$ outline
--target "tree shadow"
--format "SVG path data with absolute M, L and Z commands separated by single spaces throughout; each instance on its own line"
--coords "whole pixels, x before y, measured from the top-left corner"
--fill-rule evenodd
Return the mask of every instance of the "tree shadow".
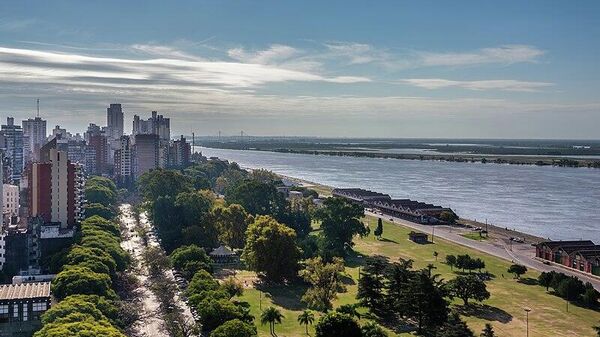
M 344 257 L 345 266 L 349 268 L 355 268 L 363 266 L 365 262 L 364 259 L 369 255 L 364 255 L 357 252 L 353 250 L 349 252 L 345 258 Z
M 300 310 L 305 309 L 306 305 L 301 300 L 308 287 L 307 285 L 301 282 L 296 282 L 292 284 L 278 284 L 261 282 L 256 284 L 256 289 L 263 292 L 265 297 L 266 296 L 271 299 L 272 302 L 277 305 L 289 310 Z
M 344 285 L 348 286 L 349 285 L 355 285 L 356 283 L 352 277 L 350 276 L 342 276 L 341 281 Z
M 383 237 L 377 241 L 386 242 L 398 244 L 398 242 L 394 240 L 386 238 L 383 238 Z
M 489 321 L 497 321 L 503 323 L 507 323 L 512 321 L 513 316 L 507 312 L 499 308 L 494 307 L 484 304 L 472 304 L 465 306 L 456 306 L 456 310 L 461 314 L 469 317 L 471 316 Z
M 522 278 L 518 280 L 518 283 L 520 283 L 528 285 L 538 285 L 539 283 L 537 279 L 526 277 L 528 278 Z
M 397 334 L 401 334 L 413 332 L 417 330 L 417 326 L 414 324 L 395 317 L 380 317 L 369 312 L 364 315 L 364 318 L 367 318 L 377 322 L 380 325 L 389 329 Z

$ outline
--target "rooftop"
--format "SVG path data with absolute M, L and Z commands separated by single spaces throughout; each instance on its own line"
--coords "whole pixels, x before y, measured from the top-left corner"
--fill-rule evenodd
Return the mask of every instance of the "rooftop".
M 40 282 L 36 283 L 8 284 L 0 285 L 0 301 L 5 300 L 25 299 L 29 299 L 45 297 L 50 297 L 50 282 Z
M 575 241 L 547 241 L 539 243 L 539 245 L 545 245 L 549 247 L 549 248 L 568 247 L 592 247 L 596 245 L 590 240 L 577 240 Z

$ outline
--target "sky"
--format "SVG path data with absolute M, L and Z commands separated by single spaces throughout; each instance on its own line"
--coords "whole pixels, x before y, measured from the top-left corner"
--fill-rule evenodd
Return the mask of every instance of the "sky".
M 89 123 L 106 124 L 106 107 L 111 103 L 122 103 L 128 131 L 134 114 L 147 117 L 153 109 L 171 118 L 172 134 L 233 135 L 241 132 L 250 135 L 361 137 L 520 138 L 600 139 L 600 1 L 348 1 L 110 1 L 21 1 L 4 0 L 0 2 L 0 119 L 13 116 L 18 120 L 35 116 L 37 97 L 40 101 L 41 116 L 48 120 L 49 128 L 59 124 L 73 132 L 83 132 Z

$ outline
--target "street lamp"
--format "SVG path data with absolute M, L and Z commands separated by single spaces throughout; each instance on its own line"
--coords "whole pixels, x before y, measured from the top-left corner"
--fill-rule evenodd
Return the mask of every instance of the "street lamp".
M 526 337 L 529 337 L 529 329 L 528 325 L 529 327 L 528 320 L 528 315 L 531 310 L 530 308 L 524 308 L 524 310 L 526 313 Z

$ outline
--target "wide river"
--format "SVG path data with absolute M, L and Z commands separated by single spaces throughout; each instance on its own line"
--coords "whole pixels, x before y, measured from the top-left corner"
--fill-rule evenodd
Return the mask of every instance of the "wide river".
M 487 221 L 492 224 L 556 240 L 579 239 L 591 239 L 600 245 L 600 169 L 551 167 L 449 162 L 348 157 L 218 149 L 199 148 L 205 156 L 213 156 L 233 161 L 246 168 L 264 168 L 277 173 L 335 187 L 352 187 L 368 189 L 389 194 L 394 198 L 408 198 L 452 208 L 459 216 L 480 221 Z

